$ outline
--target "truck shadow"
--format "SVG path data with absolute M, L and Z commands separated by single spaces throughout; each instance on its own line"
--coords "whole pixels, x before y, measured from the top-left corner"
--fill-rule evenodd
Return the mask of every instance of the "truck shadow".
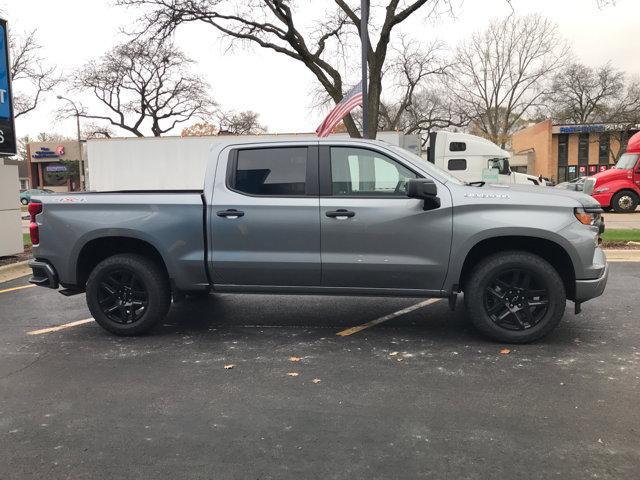
M 342 330 L 363 324 L 419 303 L 423 299 L 411 298 L 336 297 L 324 296 L 247 295 L 217 294 L 201 299 L 190 299 L 173 305 L 165 321 L 153 331 L 154 336 L 170 336 L 178 334 L 204 334 L 214 329 L 218 331 L 230 331 L 237 328 L 253 328 L 260 329 L 273 328 L 318 330 L 321 335 L 334 335 Z M 463 303 L 460 298 L 454 312 L 450 311 L 446 298 L 435 303 L 396 317 L 346 338 L 356 338 L 383 332 L 406 336 L 416 336 L 442 341 L 496 343 L 482 337 L 467 318 Z M 574 317 L 567 310 L 565 320 L 555 332 L 542 342 L 548 343 L 569 344 L 573 337 L 567 326 Z

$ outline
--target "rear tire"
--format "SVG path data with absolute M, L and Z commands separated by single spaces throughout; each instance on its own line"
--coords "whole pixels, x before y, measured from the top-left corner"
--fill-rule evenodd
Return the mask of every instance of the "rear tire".
M 20 199 L 20 203 L 23 205 L 28 205 L 29 201 L 25 198 L 21 198 L 23 199 Z
M 536 255 L 520 251 L 510 251 L 492 255 L 479 263 L 473 270 L 465 285 L 464 298 L 468 315 L 476 328 L 488 337 L 501 342 L 512 343 L 529 343 L 546 336 L 558 325 L 564 313 L 566 305 L 566 294 L 563 282 L 558 273 L 547 261 Z
M 638 205 L 639 200 L 638 196 L 635 192 L 628 190 L 624 190 L 616 193 L 612 198 L 611 205 L 615 212 L 620 213 L 630 213 L 635 211 Z
M 86 291 L 87 304 L 95 320 L 106 330 L 117 335 L 126 336 L 139 335 L 149 330 L 166 316 L 171 302 L 171 292 L 168 278 L 164 270 L 154 262 L 144 256 L 132 254 L 118 254 L 103 260 L 92 271 L 87 282 Z

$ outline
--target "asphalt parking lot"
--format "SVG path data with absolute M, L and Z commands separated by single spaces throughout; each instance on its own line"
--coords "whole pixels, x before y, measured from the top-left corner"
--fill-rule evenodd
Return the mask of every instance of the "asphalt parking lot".
M 466 322 L 462 308 L 451 315 L 444 300 L 343 338 L 335 333 L 418 303 L 419 299 L 215 295 L 174 305 L 168 320 L 150 336 L 117 339 L 90 321 L 49 333 L 28 333 L 90 317 L 82 296 L 65 298 L 53 291 L 37 288 L 10 289 L 26 285 L 26 277 L 0 285 L 0 479 L 60 478 L 281 479 L 497 478 L 636 479 L 640 470 L 640 263 L 613 263 L 606 295 L 585 305 L 577 318 L 569 307 L 561 326 L 548 338 L 534 345 L 507 346 L 483 340 Z

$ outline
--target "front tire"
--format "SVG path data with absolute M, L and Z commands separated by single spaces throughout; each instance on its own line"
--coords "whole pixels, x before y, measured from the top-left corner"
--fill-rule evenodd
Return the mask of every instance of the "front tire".
M 638 205 L 639 200 L 638 196 L 635 192 L 627 190 L 622 191 L 618 192 L 612 197 L 611 203 L 611 207 L 618 213 L 630 213 L 635 211 Z
M 474 268 L 465 286 L 464 296 L 467 312 L 474 325 L 481 333 L 497 341 L 509 343 L 529 343 L 546 336 L 558 325 L 564 313 L 566 305 L 566 294 L 563 282 L 558 273 L 547 261 L 536 255 L 520 251 L 511 251 L 493 255 L 482 261 Z
M 88 307 L 97 323 L 109 332 L 123 336 L 139 335 L 149 330 L 165 317 L 170 306 L 171 294 L 168 278 L 163 269 L 154 262 L 144 256 L 131 254 L 118 254 L 103 260 L 92 271 L 87 282 L 86 293 Z
M 29 201 L 25 198 L 21 198 L 20 201 L 21 204 L 26 206 L 27 204 L 28 206 Z

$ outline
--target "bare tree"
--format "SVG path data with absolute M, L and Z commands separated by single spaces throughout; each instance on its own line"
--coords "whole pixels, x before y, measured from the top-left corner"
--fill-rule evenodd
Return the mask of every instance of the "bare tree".
M 85 139 L 104 138 L 112 138 L 114 135 L 113 129 L 108 125 L 98 122 L 89 122 L 84 125 L 81 132 L 81 137 Z
M 345 77 L 348 73 L 347 65 L 353 64 L 344 58 L 350 54 L 352 61 L 358 58 L 360 23 L 359 1 L 335 0 L 334 10 L 323 14 L 322 18 L 313 22 L 311 28 L 305 28 L 305 22 L 300 19 L 299 11 L 307 6 L 301 6 L 287 0 L 250 0 L 241 3 L 233 0 L 117 0 L 118 4 L 144 11 L 141 21 L 143 34 L 166 38 L 182 24 L 198 22 L 204 23 L 233 42 L 242 42 L 252 44 L 286 56 L 304 65 L 315 77 L 319 83 L 335 103 L 339 102 L 347 88 Z M 370 18 L 370 31 L 375 36 L 367 53 L 369 76 L 368 94 L 369 120 L 366 130 L 369 136 L 375 136 L 382 89 L 382 78 L 392 34 L 397 27 L 421 9 L 426 17 L 443 8 L 451 9 L 450 0 L 387 0 L 372 6 Z M 351 136 L 361 136 L 353 119 L 349 114 L 343 121 Z
M 380 130 L 395 130 L 410 134 L 419 134 L 425 143 L 430 131 L 436 128 L 458 127 L 465 126 L 469 120 L 467 115 L 457 108 L 446 88 L 444 80 L 448 74 L 451 66 L 442 57 L 442 43 L 434 42 L 424 47 L 402 38 L 400 47 L 395 50 L 397 54 L 387 70 L 387 79 L 391 84 L 380 104 L 379 126 Z
M 550 21 L 538 15 L 528 15 L 523 17 L 510 16 L 503 20 L 495 21 L 483 32 L 477 33 L 458 47 L 454 59 L 450 85 L 460 107 L 469 113 L 476 128 L 490 140 L 504 147 L 515 127 L 551 93 L 551 78 L 562 66 L 567 53 L 566 45 L 559 36 L 556 26 Z
M 210 98 L 208 84 L 198 76 L 188 71 L 193 62 L 171 43 L 132 41 L 117 46 L 98 60 L 90 62 L 79 71 L 74 86 L 77 90 L 91 92 L 102 108 L 101 112 L 88 109 L 83 106 L 78 114 L 82 117 L 102 121 L 125 130 L 139 137 L 145 136 L 144 129 L 149 128 L 153 136 L 159 136 L 170 131 L 178 125 L 195 118 L 205 119 L 211 116 L 216 105 Z M 63 111 L 67 115 L 75 115 L 76 111 Z
M 259 114 L 253 111 L 247 110 L 248 111 L 234 112 L 236 111 L 221 112 L 218 117 L 219 123 L 219 134 L 244 135 L 251 135 L 265 133 L 266 131 L 266 127 L 259 123 Z
M 624 72 L 614 69 L 609 63 L 596 69 L 577 62 L 570 64 L 556 75 L 554 80 L 551 106 L 553 118 L 564 122 L 585 123 L 603 120 L 611 109 L 613 103 L 617 101 L 624 90 Z
M 198 122 L 182 130 L 181 136 L 199 136 L 222 135 L 252 135 L 265 133 L 267 128 L 259 123 L 259 114 L 251 110 L 238 112 L 232 111 L 222 112 L 217 113 L 218 122 L 217 126 L 208 122 Z
M 17 118 L 36 109 L 44 94 L 50 91 L 60 83 L 60 78 L 57 74 L 55 67 L 47 66 L 45 61 L 40 52 L 42 48 L 37 39 L 37 32 L 35 29 L 22 35 L 9 35 L 10 65 L 10 75 L 12 80 L 14 116 Z

